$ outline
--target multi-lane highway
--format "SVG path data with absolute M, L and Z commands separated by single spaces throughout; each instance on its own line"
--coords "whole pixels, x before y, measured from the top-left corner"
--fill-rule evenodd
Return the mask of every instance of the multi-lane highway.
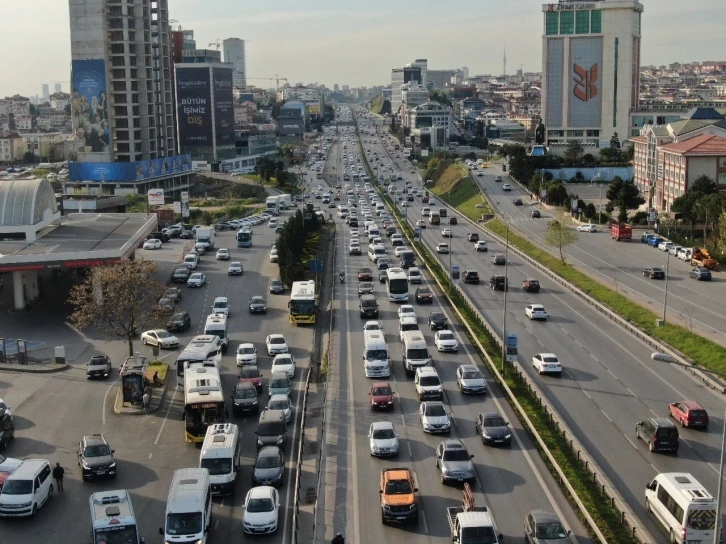
M 690 378 L 679 367 L 650 361 L 651 348 L 597 313 L 575 296 L 540 277 L 537 270 L 510 253 L 507 331 L 518 332 L 520 343 L 518 364 L 532 377 L 653 535 L 662 534 L 643 507 L 644 484 L 658 472 L 675 471 L 692 472 L 715 496 L 723 419 L 723 398 Z M 453 238 L 448 240 L 441 236 L 442 226 L 422 229 L 422 238 L 433 254 L 436 243 L 449 241 L 453 254 L 440 256 L 441 265 L 448 270 L 450 260 L 464 269 L 477 269 L 482 279 L 481 285 L 462 285 L 464 290 L 482 314 L 501 334 L 503 315 L 503 292 L 489 289 L 488 280 L 492 274 L 503 274 L 503 267 L 491 263 L 492 254 L 504 254 L 504 247 L 489 239 L 489 253 L 477 253 L 466 237 L 466 232 L 476 228 L 461 217 L 458 225 L 452 226 Z M 683 399 L 696 399 L 706 407 L 713 420 L 708 432 L 681 429 L 681 448 L 677 455 L 664 455 L 649 452 L 645 443 L 635 439 L 635 424 L 645 418 L 667 416 L 667 403 Z M 532 356 L 544 352 L 556 352 L 565 369 L 562 378 L 538 376 L 532 367 Z M 550 317 L 546 322 L 535 322 L 525 318 L 524 307 L 531 303 L 543 303 Z M 544 288 L 537 294 L 524 293 L 520 287 L 522 280 L 529 277 L 540 279 Z M 421 217 L 422 202 L 418 199 L 407 208 L 408 221 L 412 223 Z M 378 142 L 371 147 L 381 153 L 384 147 Z
M 86 542 L 90 529 L 88 498 L 94 491 L 124 488 L 130 491 L 140 526 L 140 534 L 150 542 L 159 542 L 158 529 L 164 526 L 166 501 L 172 475 L 177 468 L 198 467 L 200 448 L 185 442 L 182 418 L 183 393 L 170 385 L 166 402 L 151 416 L 116 416 L 112 409 L 118 385 L 116 374 L 107 382 L 86 380 L 84 361 L 65 372 L 42 376 L 8 373 L 4 375 L 3 399 L 13 407 L 17 429 L 16 439 L 3 454 L 12 457 L 37 457 L 60 463 L 66 468 L 65 491 L 54 496 L 33 520 L 3 520 L 0 524 L 0 541 L 4 544 Z M 275 235 L 264 223 L 254 228 L 253 248 L 237 249 L 234 231 L 217 233 L 216 248 L 229 247 L 232 259 L 243 262 L 244 276 L 227 276 L 227 261 L 215 261 L 214 252 L 203 256 L 198 270 L 207 274 L 207 283 L 201 290 L 182 286 L 183 296 L 180 306 L 190 313 L 193 324 L 189 330 L 177 334 L 183 348 L 202 328 L 215 296 L 229 296 L 231 307 L 229 322 L 230 346 L 222 361 L 222 380 L 231 420 L 241 426 L 243 462 L 235 496 L 215 499 L 213 507 L 213 524 L 208 543 L 237 542 L 242 536 L 242 505 L 247 491 L 251 486 L 251 467 L 256 454 L 257 416 L 233 417 L 229 397 L 237 380 L 235 353 L 238 343 L 251 342 L 256 346 L 265 388 L 270 374 L 271 358 L 266 355 L 265 336 L 278 331 L 285 335 L 298 364 L 292 400 L 294 422 L 300 422 L 301 387 L 309 362 L 313 331 L 311 327 L 296 327 L 288 323 L 287 296 L 267 294 L 269 278 L 278 276 L 277 265 L 269 263 L 268 252 Z M 82 434 L 102 432 L 114 450 L 119 474 L 114 480 L 86 483 L 81 480 L 75 452 Z M 295 456 L 293 446 L 299 438 L 298 423 L 290 426 L 285 454 L 287 469 L 280 495 L 283 505 L 290 504 L 293 494 Z M 89 339 L 88 358 L 95 351 L 109 353 L 117 369 L 127 349 L 124 342 Z M 291 510 L 285 507 L 278 532 L 260 540 L 266 542 L 282 542 L 289 538 Z M 249 315 L 247 304 L 252 295 L 263 295 L 268 301 L 267 315 Z M 161 353 L 172 366 L 171 380 L 175 382 L 173 366 L 178 351 Z M 172 240 L 163 251 L 181 252 L 180 240 Z M 258 399 L 262 409 L 267 404 L 267 394 L 265 389 Z M 138 343 L 137 348 L 143 355 L 151 355 L 151 349 Z
M 597 233 L 581 232 L 577 242 L 567 248 L 568 262 L 579 267 L 611 288 L 623 293 L 645 305 L 657 314 L 662 316 L 666 283 L 661 280 L 652 280 L 643 276 L 643 268 L 659 266 L 665 269 L 668 263 L 668 274 L 667 319 L 726 345 L 726 313 L 722 310 L 726 302 L 726 291 L 720 287 L 724 279 L 722 271 L 714 273 L 712 282 L 701 282 L 689 277 L 689 273 L 693 268 L 690 264 L 640 242 L 641 231 L 635 231 L 635 239 L 630 243 L 613 241 L 606 227 L 601 227 Z M 502 191 L 503 183 L 494 182 L 495 175 L 502 175 L 505 182 L 510 181 L 499 165 L 491 164 L 489 168 L 483 170 L 484 176 L 474 178 L 500 213 L 510 216 L 519 208 L 512 203 L 515 196 L 529 201 L 529 193 L 512 181 L 513 191 Z M 541 219 L 531 219 L 525 213 L 512 217 L 517 229 L 529 239 L 547 248 L 543 240 L 548 220 L 561 210 L 554 208 L 548 211 L 543 211 Z M 579 185 L 572 185 L 570 190 L 577 194 Z
M 395 394 L 393 412 L 375 412 L 370 410 L 369 387 L 374 380 L 365 376 L 361 356 L 364 352 L 363 327 L 366 320 L 359 316 L 357 273 L 363 267 L 375 268 L 366 255 L 350 256 L 347 251 L 351 230 L 338 218 L 338 264 L 346 273 L 346 283 L 336 283 L 335 321 L 331 358 L 340 366 L 333 369 L 328 389 L 329 446 L 323 453 L 327 465 L 323 467 L 322 498 L 320 505 L 318 539 L 342 532 L 353 542 L 402 542 L 414 535 L 417 541 L 440 542 L 450 538 L 445 508 L 461 504 L 462 487 L 442 485 L 433 453 L 444 436 L 425 435 L 418 417 L 419 402 L 412 379 L 402 369 L 402 354 L 398 336 L 398 304 L 387 301 L 384 284 L 376 283 L 376 299 L 380 307 L 379 319 L 383 327 L 392 362 L 392 375 L 388 379 Z M 433 346 L 433 334 L 426 325 L 426 318 L 431 311 L 444 311 L 451 322 L 453 317 L 436 296 L 433 305 L 419 305 L 414 302 L 412 285 L 410 303 L 416 307 L 418 320 L 444 385 L 445 401 L 454 423 L 449 437 L 461 439 L 474 457 L 477 475 L 475 493 L 477 502 L 491 506 L 500 530 L 507 540 L 521 538 L 523 518 L 531 509 L 540 508 L 557 512 L 572 530 L 580 543 L 589 541 L 586 533 L 535 452 L 534 447 L 496 388 L 484 396 L 462 396 L 456 385 L 455 372 L 459 364 L 478 363 L 460 327 L 452 325 L 461 345 L 459 353 L 440 354 Z M 381 468 L 406 466 L 414 471 L 420 496 L 421 515 L 418 525 L 402 527 L 384 526 L 380 520 L 379 483 Z M 475 415 L 486 411 L 500 411 L 511 423 L 515 437 L 510 448 L 484 446 L 475 431 Z M 368 439 L 369 425 L 376 421 L 391 421 L 400 435 L 400 453 L 396 458 L 380 459 L 371 456 Z M 343 132 L 343 128 L 328 160 L 327 179 L 334 183 L 333 164 L 337 173 L 342 172 L 341 141 L 347 136 L 354 141 L 353 131 Z M 388 239 L 383 239 L 393 259 L 393 250 Z M 368 246 L 360 226 L 361 246 Z M 358 156 L 356 144 L 348 155 Z M 348 160 L 356 166 L 355 157 Z

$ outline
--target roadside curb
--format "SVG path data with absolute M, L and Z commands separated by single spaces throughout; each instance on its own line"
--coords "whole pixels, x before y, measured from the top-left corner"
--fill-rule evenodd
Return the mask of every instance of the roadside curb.
M 143 408 L 129 407 L 124 407 L 123 404 L 121 383 L 119 385 L 115 399 L 113 410 L 116 415 L 147 415 Z M 168 385 L 170 381 L 170 376 L 167 368 L 167 376 L 165 380 L 163 389 L 161 391 L 159 396 L 152 396 L 151 407 L 150 413 L 154 413 L 160 408 L 163 403 L 167 393 Z
M 71 365 L 67 363 L 63 363 L 59 365 L 55 363 L 51 363 L 48 365 L 26 365 L 2 363 L 0 366 L 0 371 L 15 372 L 24 373 L 45 374 L 60 372 L 65 370 L 71 368 Z

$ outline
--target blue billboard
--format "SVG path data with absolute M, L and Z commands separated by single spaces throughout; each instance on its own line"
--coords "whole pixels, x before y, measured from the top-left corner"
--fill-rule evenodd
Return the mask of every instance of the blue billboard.
M 105 61 L 101 59 L 91 60 L 72 60 L 72 88 L 71 105 L 72 125 L 75 136 L 80 143 L 79 152 L 86 153 L 108 153 L 109 139 Z
M 87 181 L 106 182 L 132 182 L 187 172 L 192 170 L 192 156 L 188 154 L 143 161 L 133 162 L 72 162 L 68 165 L 70 181 L 79 182 Z
M 210 71 L 209 67 L 188 67 L 176 66 L 178 129 L 179 142 L 182 148 L 197 147 L 213 147 L 212 116 L 211 98 Z

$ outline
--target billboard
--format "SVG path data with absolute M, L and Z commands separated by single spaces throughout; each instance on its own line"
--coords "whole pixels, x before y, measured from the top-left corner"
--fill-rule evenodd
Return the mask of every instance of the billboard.
M 72 162 L 68 165 L 70 181 L 78 182 L 83 181 L 112 182 L 131 182 L 192 171 L 191 155 L 179 155 L 175 156 L 136 162 Z
M 89 60 L 72 60 L 72 84 L 71 111 L 73 131 L 79 143 L 78 151 L 82 153 L 108 153 L 109 139 L 109 133 L 107 107 L 107 95 L 105 65 L 104 59 L 93 59 Z
M 569 98 L 568 118 L 570 127 L 601 127 L 602 87 L 602 66 L 603 50 L 601 37 L 583 37 L 570 39 L 570 64 L 568 74 Z
M 164 192 L 163 189 L 155 188 L 147 191 L 148 203 L 150 205 L 163 205 L 165 202 Z
M 235 115 L 233 95 L 233 84 L 232 69 L 224 67 L 212 67 L 212 74 L 215 131 L 216 145 L 222 147 L 235 145 Z
M 549 38 L 546 43 L 547 49 L 546 82 L 546 105 L 545 120 L 548 127 L 553 128 L 558 128 L 563 126 L 563 86 L 564 40 Z
M 307 105 L 308 113 L 310 115 L 319 115 L 321 114 L 321 110 L 320 105 Z
M 179 141 L 182 148 L 195 147 L 213 147 L 211 96 L 209 68 L 189 67 L 178 67 L 176 68 L 177 88 L 177 107 L 179 134 Z

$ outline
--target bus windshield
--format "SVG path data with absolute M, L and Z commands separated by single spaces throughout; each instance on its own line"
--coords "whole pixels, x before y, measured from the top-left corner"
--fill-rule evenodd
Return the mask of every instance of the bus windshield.
M 408 280 L 404 278 L 405 279 L 389 279 L 388 286 L 389 292 L 392 294 L 403 294 L 408 292 Z
M 291 300 L 289 306 L 290 314 L 294 316 L 299 315 L 313 315 L 315 312 L 315 302 L 311 300 Z
M 136 525 L 125 525 L 123 526 L 115 526 L 95 529 L 94 534 L 94 544 L 126 544 L 131 543 L 136 544 L 138 541 Z

